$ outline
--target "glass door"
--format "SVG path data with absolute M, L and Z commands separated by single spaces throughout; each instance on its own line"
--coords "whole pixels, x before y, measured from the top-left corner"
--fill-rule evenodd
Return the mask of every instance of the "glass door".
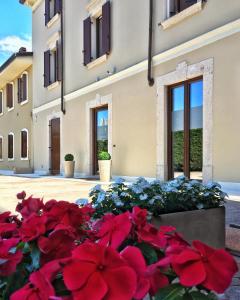
M 203 132 L 203 85 L 202 78 L 188 81 L 169 87 L 168 112 L 168 175 L 169 179 L 184 175 L 192 179 L 202 180 L 202 154 L 203 144 L 202 140 Z
M 94 175 L 98 174 L 98 155 L 101 151 L 105 151 L 108 152 L 108 108 L 107 106 L 104 106 L 96 108 L 93 111 L 93 173 Z

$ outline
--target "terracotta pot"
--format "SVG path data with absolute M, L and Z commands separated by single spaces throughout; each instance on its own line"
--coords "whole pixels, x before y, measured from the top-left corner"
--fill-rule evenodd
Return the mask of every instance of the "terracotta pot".
M 111 178 L 111 160 L 99 160 L 98 163 L 99 167 L 100 181 L 105 182 L 109 182 Z
M 68 178 L 73 178 L 74 176 L 75 161 L 65 161 L 64 164 L 64 169 L 65 177 Z
M 177 232 L 181 233 L 186 240 L 191 243 L 194 240 L 199 240 L 213 247 L 218 248 L 225 248 L 225 207 L 219 207 L 221 208 L 206 209 L 191 211 L 163 214 L 158 217 L 154 217 L 152 220 L 153 224 L 158 227 L 166 225 L 170 225 L 176 227 Z

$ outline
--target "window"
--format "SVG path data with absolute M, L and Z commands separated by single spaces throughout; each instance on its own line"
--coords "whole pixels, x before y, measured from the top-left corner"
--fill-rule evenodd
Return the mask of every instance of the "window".
M 88 65 L 91 61 L 96 59 L 104 55 L 110 54 L 111 46 L 111 31 L 110 33 L 111 22 L 110 18 L 111 12 L 111 8 L 110 1 L 107 1 L 101 8 L 97 15 L 92 15 L 84 20 L 83 26 L 84 36 L 84 48 L 83 52 L 84 56 L 84 66 Z
M 168 0 L 169 2 L 169 17 L 173 16 L 187 8 L 198 2 L 198 0 Z
M 61 14 L 62 10 L 62 0 L 45 0 L 45 24 L 46 26 L 49 22 L 55 15 L 60 14 Z
M 22 129 L 21 132 L 21 159 L 23 160 L 27 160 L 28 158 L 28 130 L 26 129 Z
M 9 133 L 8 138 L 8 160 L 14 160 L 14 135 L 13 133 Z
M 7 103 L 8 111 L 12 110 L 14 107 L 14 84 L 12 83 L 8 83 L 6 87 L 6 93 Z
M 169 179 L 184 175 L 192 179 L 202 180 L 203 141 L 203 83 L 202 79 L 195 79 L 176 85 L 169 87 L 168 116 L 168 171 Z
M 19 79 L 18 77 L 18 103 L 24 104 L 25 103 L 28 101 L 28 73 L 26 72 L 25 71 Z
M 4 114 L 3 113 L 3 92 L 1 89 L 0 94 L 0 115 Z
M 3 138 L 4 137 L 0 136 L 0 161 L 4 160 L 3 159 Z
M 61 70 L 62 57 L 61 52 L 61 45 L 59 41 L 56 42 L 56 47 L 45 52 L 44 53 L 44 87 L 47 87 L 54 83 L 58 81 L 61 81 L 62 77 Z

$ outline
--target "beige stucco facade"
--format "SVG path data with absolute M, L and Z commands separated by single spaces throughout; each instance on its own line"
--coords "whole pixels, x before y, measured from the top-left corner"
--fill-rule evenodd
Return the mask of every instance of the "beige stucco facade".
M 195 74 L 205 76 L 204 86 L 206 99 L 208 105 L 204 113 L 204 125 L 203 129 L 205 140 L 203 154 L 206 162 L 204 178 L 205 181 L 215 180 L 223 182 L 240 182 L 240 159 L 239 154 L 240 142 L 238 138 L 240 105 L 239 99 L 240 93 L 238 81 L 240 77 L 240 61 L 239 57 L 240 39 L 239 1 L 231 0 L 231 5 L 226 6 L 226 0 L 212 0 L 202 5 L 202 10 L 165 30 L 158 24 L 167 18 L 168 0 L 155 1 L 154 16 L 154 29 L 153 74 L 156 84 L 150 88 L 147 81 L 148 0 L 112 0 L 112 50 L 107 60 L 91 69 L 83 66 L 82 52 L 83 48 L 83 21 L 88 15 L 86 7 L 90 1 L 63 1 L 65 49 L 65 81 L 64 86 L 66 115 L 62 114 L 60 107 L 60 84 L 50 90 L 43 87 L 43 53 L 60 28 L 60 17 L 49 28 L 44 25 L 44 1 L 38 1 L 33 12 L 33 46 L 34 54 L 33 95 L 34 156 L 34 168 L 37 173 L 48 174 L 50 161 L 49 146 L 49 122 L 52 118 L 61 117 L 61 171 L 63 171 L 63 160 L 66 153 L 74 154 L 76 162 L 76 176 L 91 176 L 92 139 L 91 118 L 91 109 L 108 103 L 109 115 L 109 151 L 112 155 L 113 176 L 144 177 L 166 179 L 166 174 L 160 169 L 166 167 L 167 161 L 163 153 L 166 146 L 163 142 L 167 129 L 166 124 L 161 119 L 164 115 L 162 103 L 166 100 L 166 94 L 160 94 L 162 83 L 161 79 L 174 72 L 184 72 L 174 81 L 174 75 L 170 80 L 171 84 L 185 79 L 194 78 Z M 194 73 L 190 74 L 193 68 L 200 68 Z M 41 136 L 41 146 L 37 141 Z M 158 157 L 162 157 L 161 164 Z
M 23 63 L 19 62 L 18 68 L 15 67 L 14 77 L 8 76 L 12 74 L 7 70 L 6 70 L 0 74 L 0 82 L 4 82 L 7 77 L 8 82 L 12 82 L 14 87 L 13 90 L 13 109 L 9 110 L 6 101 L 6 85 L 1 86 L 0 90 L 3 91 L 3 112 L 0 116 L 0 135 L 2 139 L 2 143 L 3 147 L 2 152 L 2 158 L 0 161 L 0 171 L 5 170 L 17 173 L 30 173 L 33 169 L 33 155 L 32 146 L 33 142 L 32 131 L 32 93 L 33 95 L 32 86 L 32 57 L 30 57 L 28 63 L 29 67 L 25 69 Z M 23 75 L 21 74 L 27 74 L 27 100 L 21 103 L 18 103 L 18 84 L 17 79 Z M 23 130 L 27 132 L 27 158 L 21 158 L 21 131 Z M 8 135 L 13 133 L 13 159 L 8 159 Z M 22 59 L 16 58 L 15 60 L 21 60 Z M 11 64 L 15 64 L 15 61 Z

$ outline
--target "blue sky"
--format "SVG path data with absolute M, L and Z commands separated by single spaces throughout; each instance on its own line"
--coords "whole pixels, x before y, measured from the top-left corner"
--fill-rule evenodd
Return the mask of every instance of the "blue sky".
M 0 0 L 0 65 L 13 53 L 18 51 L 21 46 L 28 48 L 26 49 L 31 51 L 31 38 L 32 34 L 31 15 L 31 9 L 25 6 L 20 4 L 18 0 Z

